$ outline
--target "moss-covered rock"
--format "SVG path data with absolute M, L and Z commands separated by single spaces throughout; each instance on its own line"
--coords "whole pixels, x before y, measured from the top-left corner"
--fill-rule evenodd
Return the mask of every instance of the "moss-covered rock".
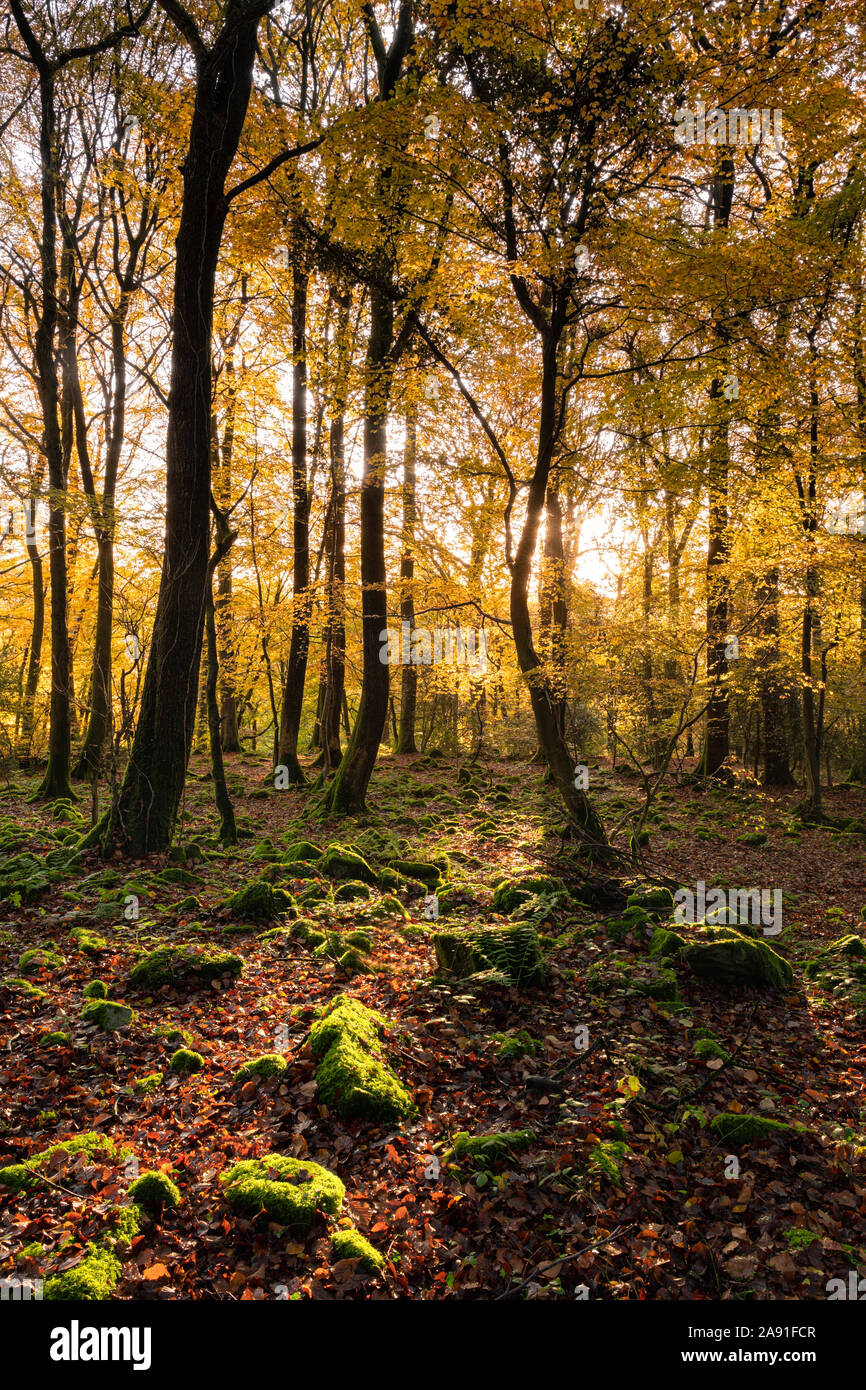
M 361 900 L 368 901 L 371 897 L 371 891 L 368 885 L 360 881 L 349 880 L 340 884 L 334 891 L 334 901 L 339 902 Z
M 333 880 L 357 880 L 370 885 L 376 883 L 376 875 L 365 859 L 353 848 L 332 843 L 327 849 L 319 865 L 322 873 Z
M 345 1198 L 345 1186 L 335 1174 L 312 1161 L 295 1159 L 278 1154 L 269 1154 L 261 1158 L 241 1161 L 221 1176 L 227 1200 L 234 1209 L 255 1216 L 263 1211 L 275 1221 L 300 1233 L 307 1233 L 317 1214 L 337 1215 Z
M 84 1005 L 81 1011 L 81 1019 L 86 1023 L 93 1024 L 107 1032 L 116 1031 L 129 1025 L 135 1017 L 133 1009 L 127 1005 L 107 999 L 94 999 Z
M 226 899 L 226 906 L 234 917 L 256 921 L 270 921 L 288 913 L 297 912 L 296 903 L 291 894 L 270 884 L 263 879 L 257 879 Z
M 71 930 L 70 934 L 76 944 L 77 948 L 81 953 L 91 957 L 98 955 L 108 950 L 108 943 L 105 938 L 82 927 L 76 927 Z
M 452 1147 L 443 1154 L 443 1163 L 453 1160 L 474 1165 L 483 1165 L 507 1159 L 520 1150 L 530 1147 L 536 1138 L 534 1132 L 528 1129 L 497 1132 L 471 1136 L 467 1131 L 459 1131 L 453 1135 Z
M 235 1081 L 241 1083 L 250 1080 L 254 1077 L 263 1078 L 282 1074 L 287 1068 L 286 1058 L 279 1054 L 273 1053 L 263 1055 L 249 1061 L 241 1066 L 235 1074 Z
M 27 950 L 21 954 L 18 964 L 18 969 L 21 976 L 37 973 L 40 969 L 54 969 L 62 967 L 64 963 L 63 957 L 47 948 L 41 947 Z
M 310 1035 L 311 1050 L 318 1062 L 316 1076 L 320 1097 L 326 1104 L 335 1108 L 342 1118 L 362 1117 L 380 1120 L 391 1120 L 413 1115 L 415 1107 L 410 1094 L 382 1059 L 379 1031 L 385 1025 L 382 1017 L 352 997 L 341 995 L 331 1002 L 313 1025 Z
M 437 888 L 444 878 L 441 864 L 430 860 L 398 859 L 390 866 L 394 871 L 407 879 L 413 879 L 422 883 L 429 889 Z
M 384 1267 L 384 1256 L 364 1237 L 355 1228 L 345 1228 L 333 1233 L 331 1241 L 333 1250 L 337 1259 L 358 1259 L 365 1270 L 370 1273 L 375 1273 Z
M 674 912 L 674 896 L 668 888 L 649 885 L 643 885 L 632 892 L 627 900 L 627 908 L 639 908 L 650 916 L 659 917 L 668 917 Z
M 728 1144 L 735 1145 L 765 1138 L 783 1140 L 795 1134 L 796 1130 L 789 1124 L 758 1115 L 725 1112 L 714 1117 L 710 1124 L 710 1130 L 718 1138 Z
M 678 932 L 659 926 L 654 929 L 648 952 L 650 956 L 663 959 L 677 955 L 682 950 L 686 943 L 684 938 Z
M 729 1053 L 713 1039 L 704 1037 L 696 1040 L 693 1047 L 693 1055 L 700 1060 L 708 1060 L 715 1059 L 728 1060 Z
M 506 879 L 496 887 L 493 899 L 493 911 L 507 915 L 527 902 L 530 898 L 538 896 L 568 898 L 566 885 L 562 879 L 551 875 L 525 875 L 520 877 Z
M 69 1047 L 71 1044 L 71 1039 L 69 1033 L 62 1031 L 53 1031 L 41 1035 L 39 1042 L 41 1047 Z
M 765 942 L 751 939 L 740 933 L 729 930 L 729 934 L 708 942 L 697 942 L 686 945 L 682 951 L 682 958 L 696 975 L 712 983 L 722 985 L 743 984 L 766 989 L 784 989 L 793 982 L 793 971 L 791 965 Z
M 519 988 L 542 984 L 548 978 L 537 931 L 525 922 L 503 927 L 485 927 L 461 931 L 442 931 L 434 933 L 433 941 L 437 964 L 442 972 L 460 979 L 488 970 L 497 972 L 503 981 Z
M 236 955 L 198 946 L 162 946 L 149 953 L 133 968 L 128 978 L 130 984 L 138 988 L 155 989 L 168 985 L 175 988 L 201 982 L 206 982 L 228 975 L 238 979 L 243 970 L 243 960 Z
M 129 1186 L 129 1195 L 134 1202 L 150 1214 L 159 1215 L 164 1208 L 175 1208 L 180 1205 L 181 1195 L 177 1186 L 164 1172 L 148 1170 L 142 1173 Z
M 199 1072 L 205 1065 L 204 1057 L 196 1051 L 186 1048 L 180 1048 L 171 1057 L 169 1063 L 171 1069 L 182 1074 L 193 1074 Z
M 88 983 L 83 990 L 83 996 L 87 999 L 106 999 L 108 996 L 108 989 L 105 983 L 100 980 L 95 980 Z
M 33 1190 L 42 1185 L 40 1170 L 56 1154 L 61 1152 L 73 1155 L 84 1153 L 97 1162 L 118 1161 L 129 1151 L 108 1136 L 97 1132 L 86 1133 L 59 1141 L 23 1162 L 0 1169 L 0 1184 L 22 1191 Z
M 303 840 L 289 844 L 283 859 L 284 864 L 310 864 L 317 863 L 324 857 L 324 851 L 313 843 Z
M 850 933 L 837 938 L 827 946 L 827 953 L 834 955 L 861 958 L 866 958 L 866 941 L 855 933 Z

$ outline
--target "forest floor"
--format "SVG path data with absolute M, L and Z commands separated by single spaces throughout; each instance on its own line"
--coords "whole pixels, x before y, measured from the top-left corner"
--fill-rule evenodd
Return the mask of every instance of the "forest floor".
M 639 992 L 649 962 L 647 930 L 617 927 L 624 901 L 601 909 L 566 900 L 535 910 L 549 975 L 544 987 L 519 990 L 490 979 L 449 980 L 436 971 L 431 932 L 491 922 L 493 887 L 503 878 L 560 873 L 555 800 L 536 766 L 487 762 L 465 786 L 455 763 L 437 757 L 380 758 L 371 786 L 369 815 L 350 821 L 322 820 L 316 792 L 276 791 L 264 760 L 245 754 L 227 761 L 242 839 L 226 852 L 215 841 L 212 787 L 204 759 L 193 758 L 178 839 L 202 850 L 133 864 L 88 853 L 75 872 L 39 878 L 47 856 L 89 823 L 89 796 L 73 808 L 30 803 L 28 779 L 0 787 L 2 854 L 34 854 L 36 886 L 0 901 L 0 1165 L 17 1164 L 69 1136 L 96 1131 L 129 1145 L 139 1170 L 169 1168 L 182 1200 L 118 1247 L 123 1269 L 113 1296 L 125 1299 L 411 1298 L 826 1299 L 828 1281 L 866 1268 L 866 995 L 862 965 L 809 979 L 803 967 L 836 937 L 865 933 L 866 859 L 862 834 L 801 826 L 793 816 L 798 794 L 768 794 L 749 784 L 711 790 L 671 783 L 661 790 L 640 865 L 623 870 L 629 880 L 783 888 L 783 932 L 770 943 L 794 966 L 794 984 L 780 991 L 722 990 L 677 965 L 678 1000 Z M 25 1192 L 0 1186 L 0 1276 L 51 1277 L 79 1263 L 129 1186 L 130 1162 L 60 1151 Z M 418 1114 L 400 1123 L 344 1120 L 320 1102 L 308 1033 L 320 1007 L 345 992 L 385 1015 L 384 1057 L 414 1099 Z M 270 1153 L 311 1159 L 340 1175 L 347 1197 L 330 1230 L 347 1217 L 385 1258 L 378 1273 L 334 1249 L 323 1217 L 303 1236 L 228 1206 L 219 1175 L 231 1164 Z M 289 842 L 353 845 L 379 874 L 394 859 L 448 855 L 452 901 L 437 923 L 416 887 L 381 907 L 382 892 L 345 902 L 311 865 L 282 863 Z M 369 933 L 368 971 L 355 973 L 287 931 L 231 917 L 225 899 L 261 874 L 295 896 L 314 888 L 302 916 L 326 931 Z M 219 947 L 242 958 L 243 972 L 197 989 L 135 990 L 127 978 L 139 955 L 165 944 Z M 591 770 L 591 790 L 609 827 L 639 805 L 641 782 L 602 763 Z M 710 1127 L 714 1116 L 732 1109 L 800 1126 L 731 1149 Z M 81 1020 L 84 987 L 97 978 L 135 1013 L 130 1025 L 109 1032 Z M 454 1135 L 523 1131 L 532 1136 L 485 1159 L 449 1154 Z M 183 1030 L 205 1065 L 191 1076 L 171 1070 L 169 1029 Z M 852 820 L 866 816 L 864 791 L 841 788 L 827 793 L 827 811 Z M 236 1080 L 242 1063 L 278 1051 L 289 1064 L 278 1076 Z M 132 894 L 139 900 L 139 920 L 126 920 Z

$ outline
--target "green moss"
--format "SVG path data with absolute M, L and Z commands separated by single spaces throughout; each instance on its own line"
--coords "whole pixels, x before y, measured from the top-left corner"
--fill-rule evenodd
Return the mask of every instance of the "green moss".
M 729 1144 L 745 1143 L 752 1139 L 771 1138 L 781 1139 L 793 1135 L 796 1130 L 789 1124 L 758 1115 L 740 1114 L 725 1112 L 714 1117 L 710 1124 L 711 1131 L 720 1139 Z
M 340 884 L 334 891 L 334 901 L 339 902 L 361 900 L 370 900 L 371 892 L 369 885 L 360 881 L 349 880 Z
M 360 1259 L 361 1267 L 373 1274 L 385 1266 L 384 1256 L 354 1228 L 347 1228 L 335 1232 L 332 1236 L 331 1243 L 337 1259 Z
M 346 944 L 369 955 L 372 952 L 374 944 L 372 937 L 368 933 L 358 930 L 344 936 Z
M 696 1041 L 693 1048 L 693 1053 L 698 1060 L 718 1059 L 727 1060 L 729 1056 L 728 1052 L 714 1040 L 707 1038 L 701 1038 Z
M 62 956 L 46 948 L 33 948 L 22 953 L 17 966 L 22 977 L 45 968 L 58 968 L 63 966 L 64 961 Z
M 650 957 L 666 958 L 677 954 L 686 944 L 685 939 L 675 931 L 658 926 L 653 932 L 649 948 Z
M 68 1047 L 71 1043 L 70 1035 L 66 1032 L 62 1031 L 55 1031 L 43 1034 L 39 1040 L 40 1045 L 44 1047 Z
M 351 847 L 332 844 L 327 849 L 319 867 L 327 877 L 338 880 L 358 880 L 368 884 L 375 884 L 376 876 L 367 861 Z
M 221 1176 L 229 1203 L 236 1209 L 254 1216 L 263 1210 L 281 1225 L 303 1233 L 308 1231 L 318 1212 L 334 1216 L 339 1211 L 345 1196 L 345 1186 L 335 1174 L 311 1161 L 296 1159 L 277 1154 L 269 1154 L 261 1158 L 239 1162 Z
M 190 1031 L 185 1028 L 174 1025 L 158 1025 L 153 1031 L 153 1036 L 163 1042 L 165 1046 L 175 1049 L 182 1045 L 188 1047 L 192 1045 L 193 1037 Z
M 325 1103 L 334 1107 L 343 1118 L 364 1117 L 379 1119 L 397 1118 L 414 1113 L 414 1105 L 408 1092 L 381 1059 L 379 1032 L 386 1024 L 382 1015 L 369 1009 L 357 998 L 339 994 L 322 1012 L 310 1031 L 311 1050 L 318 1063 L 316 1077 L 320 1095 Z
M 379 919 L 384 919 L 390 917 L 397 917 L 404 921 L 410 920 L 410 914 L 398 898 L 390 894 L 386 894 L 378 902 L 374 903 L 369 911 L 369 915 L 372 915 Z
M 94 980 L 86 985 L 83 990 L 83 996 L 87 999 L 106 999 L 108 996 L 108 989 L 105 983 L 100 980 Z
M 268 1077 L 281 1074 L 286 1071 L 287 1065 L 286 1058 L 279 1054 L 265 1054 L 242 1065 L 235 1074 L 235 1082 L 243 1082 L 256 1077 Z
M 799 1250 L 806 1249 L 817 1242 L 821 1240 L 821 1236 L 807 1228 L 792 1227 L 785 1230 L 783 1234 L 791 1250 Z
M 452 1140 L 452 1148 L 443 1155 L 444 1163 L 452 1159 L 476 1165 L 505 1160 L 517 1152 L 530 1146 L 535 1140 L 534 1132 L 527 1129 L 513 1131 L 505 1131 L 474 1136 L 465 1131 L 455 1133 Z
M 639 908 L 648 915 L 659 917 L 672 915 L 674 908 L 674 897 L 668 888 L 649 885 L 643 885 L 633 891 L 627 900 L 627 908 Z
M 70 934 L 76 943 L 78 950 L 85 955 L 92 957 L 102 953 L 108 949 L 108 943 L 105 938 L 89 931 L 81 926 L 72 929 Z
M 787 988 L 794 978 L 790 963 L 776 953 L 766 942 L 752 939 L 729 928 L 722 929 L 726 934 L 708 943 L 700 942 L 687 945 L 682 952 L 682 957 L 696 975 L 718 984 L 744 984 L 775 989 Z
M 414 879 L 423 883 L 428 888 L 437 888 L 444 878 L 440 864 L 427 860 L 415 860 L 401 859 L 394 861 L 391 869 L 406 878 Z
M 131 985 L 142 988 L 157 989 L 165 985 L 176 987 L 181 984 L 209 981 L 227 975 L 238 978 L 243 970 L 243 960 L 236 955 L 198 946 L 162 946 L 151 952 L 135 965 L 128 978 Z
M 158 1071 L 137 1079 L 133 1081 L 133 1090 L 141 1094 L 148 1094 L 158 1089 L 162 1083 L 164 1078 L 162 1072 Z
M 164 1172 L 150 1170 L 142 1173 L 129 1186 L 129 1195 L 133 1201 L 149 1213 L 159 1214 L 165 1208 L 175 1208 L 180 1205 L 181 1197 L 180 1192 L 175 1184 Z
M 850 933 L 831 942 L 827 948 L 828 953 L 852 957 L 866 958 L 866 940 L 854 933 Z
M 629 1150 L 628 1144 L 620 1140 L 601 1141 L 590 1150 L 588 1162 L 590 1166 L 615 1186 L 622 1186 L 622 1178 L 620 1166 Z
M 62 1152 L 72 1154 L 85 1153 L 94 1158 L 99 1158 L 103 1161 L 119 1160 L 129 1151 L 108 1136 L 97 1132 L 88 1132 L 55 1143 L 44 1150 L 21 1163 L 0 1169 L 0 1184 L 19 1190 L 30 1190 L 38 1188 L 42 1182 L 38 1171 L 55 1154 Z
M 2 986 L 15 992 L 24 994 L 26 996 L 35 1000 L 40 1000 L 47 997 L 46 992 L 26 979 L 17 977 L 7 977 L 2 980 Z
M 81 1017 L 84 1022 L 96 1025 L 104 1031 L 109 1032 L 128 1026 L 135 1017 L 133 1009 L 121 1003 L 105 999 L 96 999 L 85 1004 L 81 1011 Z
M 88 1253 L 81 1263 L 59 1275 L 46 1280 L 43 1295 L 44 1300 L 65 1301 L 97 1301 L 109 1299 L 119 1281 L 121 1273 L 121 1262 L 111 1250 L 91 1242 L 87 1246 Z
M 288 845 L 283 861 L 286 864 L 309 864 L 316 863 L 323 858 L 324 851 L 309 841 L 300 841 Z
M 237 918 L 259 921 L 269 921 L 287 913 L 297 911 L 295 901 L 291 894 L 273 886 L 262 879 L 257 879 L 226 899 L 226 907 Z
M 185 1074 L 191 1074 L 199 1072 L 205 1065 L 204 1057 L 198 1052 L 185 1048 L 180 1048 L 172 1055 L 169 1064 L 172 1070 Z
M 747 832 L 736 837 L 737 843 L 754 846 L 763 846 L 767 841 L 767 834 L 759 831 Z

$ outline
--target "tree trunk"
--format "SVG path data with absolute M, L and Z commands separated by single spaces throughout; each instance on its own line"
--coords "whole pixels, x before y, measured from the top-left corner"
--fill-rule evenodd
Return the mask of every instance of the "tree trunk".
M 289 784 L 302 785 L 307 781 L 298 759 L 298 740 L 302 713 L 309 644 L 309 594 L 310 572 L 309 537 L 309 503 L 307 465 L 307 389 L 306 320 L 309 274 L 300 264 L 300 251 L 296 248 L 293 276 L 292 316 L 293 338 L 292 471 L 293 489 L 293 602 L 290 650 L 280 716 L 278 763 L 287 769 Z
M 21 710 L 20 753 L 29 758 L 32 752 L 32 741 L 34 729 L 35 702 L 40 674 L 44 631 L 45 605 L 45 589 L 42 559 L 35 539 L 37 500 L 34 492 L 29 500 L 29 511 L 25 520 L 25 541 L 30 564 L 33 601 L 33 624 Z
M 390 297 L 376 286 L 370 293 L 370 327 L 365 367 L 364 460 L 360 502 L 363 659 L 361 700 L 358 715 L 342 760 L 325 798 L 331 812 L 347 813 L 362 810 L 387 718 L 389 689 L 389 664 L 381 660 L 382 632 L 387 628 L 387 603 L 384 531 L 385 472 L 387 457 L 387 423 L 392 373 L 393 307 Z
M 170 844 L 183 791 L 194 726 L 203 628 L 207 604 L 209 521 L 211 474 L 210 422 L 212 397 L 211 360 L 215 273 L 226 215 L 225 180 L 239 141 L 250 97 L 259 17 L 269 7 L 264 3 L 241 11 L 232 5 L 211 49 L 199 56 L 194 109 L 183 173 L 184 192 L 176 249 L 172 327 L 172 363 L 167 436 L 166 531 L 161 581 L 139 719 L 124 780 L 106 831 L 106 845 L 119 838 L 134 855 L 163 850 Z
M 410 636 L 409 647 L 411 652 L 411 635 L 415 622 L 414 585 L 414 566 L 416 511 L 417 407 L 413 405 L 406 417 L 406 434 L 403 464 L 401 586 L 401 631 L 405 633 L 407 623 Z M 401 666 L 401 685 L 399 730 L 395 742 L 395 751 L 399 754 L 417 754 L 415 731 L 417 699 L 417 666 L 408 663 Z

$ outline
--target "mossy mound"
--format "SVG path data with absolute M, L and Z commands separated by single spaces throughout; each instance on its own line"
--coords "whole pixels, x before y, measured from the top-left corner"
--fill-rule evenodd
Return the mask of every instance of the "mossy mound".
M 356 999 L 342 995 L 331 1002 L 313 1025 L 310 1034 L 311 1049 L 318 1063 L 316 1077 L 320 1098 L 344 1119 L 360 1117 L 378 1120 L 393 1120 L 414 1115 L 415 1107 L 410 1094 L 382 1060 L 379 1033 L 384 1024 L 383 1018 Z
M 727 934 L 709 942 L 699 942 L 686 945 L 682 951 L 682 958 L 696 975 L 714 984 L 723 985 L 743 984 L 766 989 L 784 989 L 792 984 L 793 972 L 790 963 L 776 953 L 766 942 L 749 938 L 740 933 L 728 930 Z
M 62 967 L 64 963 L 63 957 L 57 953 L 47 948 L 34 948 L 23 952 L 19 959 L 18 968 L 20 976 L 26 976 L 37 972 L 42 969 L 54 969 Z
M 204 947 L 186 946 L 163 946 L 149 953 L 131 971 L 128 978 L 130 984 L 138 988 L 157 989 L 164 986 L 175 987 L 208 981 L 228 975 L 238 979 L 243 970 L 243 960 L 238 956 Z
M 670 916 L 674 910 L 674 900 L 673 895 L 668 888 L 645 885 L 634 890 L 627 899 L 627 908 L 637 907 L 649 915 L 656 917 L 663 917 Z
M 359 1259 L 363 1268 L 370 1273 L 375 1273 L 384 1267 L 384 1256 L 364 1237 L 355 1228 L 345 1228 L 334 1233 L 331 1239 L 332 1247 L 337 1259 Z
M 81 953 L 91 957 L 98 955 L 108 950 L 108 943 L 105 938 L 82 927 L 74 927 L 70 933 L 78 949 Z
M 23 1162 L 0 1169 L 0 1184 L 22 1191 L 37 1189 L 41 1184 L 39 1169 L 45 1165 L 53 1155 L 62 1152 L 73 1155 L 83 1153 L 101 1162 L 116 1161 L 124 1157 L 128 1150 L 118 1144 L 108 1136 L 97 1132 L 89 1132 L 58 1142 Z
M 142 1173 L 130 1184 L 129 1195 L 135 1203 L 149 1213 L 158 1215 L 164 1208 L 175 1208 L 180 1205 L 181 1195 L 176 1185 L 164 1172 L 148 1170 Z
M 517 878 L 506 879 L 495 888 L 492 907 L 494 912 L 508 915 L 533 897 L 553 898 L 558 897 L 568 898 L 566 885 L 562 879 L 551 875 L 528 875 Z
M 105 983 L 100 980 L 95 980 L 88 983 L 83 990 L 83 996 L 87 999 L 106 999 L 108 996 L 108 989 Z
M 714 1117 L 710 1124 L 710 1130 L 718 1138 L 726 1143 L 734 1145 L 757 1139 L 772 1138 L 781 1140 L 792 1136 L 797 1132 L 792 1125 L 759 1115 L 725 1112 Z
M 240 919 L 258 921 L 271 921 L 290 912 L 298 913 L 295 901 L 291 894 L 274 887 L 263 879 L 257 879 L 250 883 L 227 899 L 225 905 L 234 917 Z
M 391 864 L 391 869 L 406 879 L 413 879 L 422 883 L 428 888 L 436 888 L 442 883 L 445 876 L 441 863 L 433 860 L 398 859 Z
M 324 857 L 324 851 L 309 841 L 299 841 L 288 845 L 287 849 L 283 858 L 283 864 L 310 864 L 317 863 Z
M 204 1057 L 196 1051 L 186 1048 L 180 1048 L 172 1056 L 169 1062 L 171 1069 L 182 1074 L 193 1074 L 199 1072 L 205 1065 Z
M 535 1140 L 535 1133 L 528 1129 L 513 1131 L 505 1131 L 480 1135 L 470 1135 L 466 1130 L 455 1133 L 452 1140 L 452 1147 L 443 1154 L 443 1162 L 454 1160 L 475 1165 L 483 1165 L 507 1159 L 517 1152 L 530 1146 Z
M 132 1022 L 135 1016 L 133 1009 L 121 1003 L 107 999 L 102 998 L 89 1001 L 84 1005 L 81 1011 L 81 1018 L 83 1022 L 96 1025 L 104 1031 L 111 1032 L 127 1026 Z
M 322 873 L 333 880 L 357 880 L 369 884 L 375 884 L 376 876 L 367 861 L 356 851 L 350 847 L 332 843 L 327 849 L 319 865 Z
M 653 932 L 649 948 L 649 956 L 664 959 L 678 954 L 686 944 L 685 939 L 675 931 L 659 926 Z
M 254 1077 L 263 1078 L 281 1074 L 287 1070 L 287 1059 L 279 1054 L 274 1053 L 262 1055 L 242 1065 L 235 1074 L 235 1081 L 239 1083 L 250 1080 Z
M 437 963 L 443 973 L 458 978 L 465 978 L 487 971 L 493 971 L 502 983 L 520 988 L 543 984 L 547 977 L 547 969 L 542 955 L 537 931 L 528 923 L 517 923 L 504 927 L 484 927 L 461 932 L 445 931 L 433 933 L 433 942 Z
M 720 1059 L 728 1060 L 729 1053 L 713 1039 L 704 1037 L 696 1040 L 693 1047 L 693 1055 L 700 1060 Z
M 498 1061 L 515 1061 L 534 1054 L 541 1050 L 541 1043 L 525 1030 L 521 1029 L 509 1034 L 497 1033 L 492 1034 L 492 1040 L 499 1044 L 496 1055 Z
M 221 1176 L 227 1200 L 234 1209 L 255 1216 L 264 1210 L 274 1221 L 301 1233 L 306 1233 L 319 1213 L 334 1215 L 340 1210 L 345 1196 L 345 1186 L 334 1173 L 311 1161 L 296 1159 L 277 1154 L 268 1154 L 261 1158 L 241 1161 Z
M 45 1047 L 69 1047 L 71 1044 L 71 1039 L 69 1033 L 62 1031 L 55 1031 L 43 1034 L 39 1039 L 40 1046 Z
M 349 880 L 342 883 L 334 890 L 334 901 L 339 902 L 359 900 L 369 900 L 371 896 L 371 889 L 365 882 Z

